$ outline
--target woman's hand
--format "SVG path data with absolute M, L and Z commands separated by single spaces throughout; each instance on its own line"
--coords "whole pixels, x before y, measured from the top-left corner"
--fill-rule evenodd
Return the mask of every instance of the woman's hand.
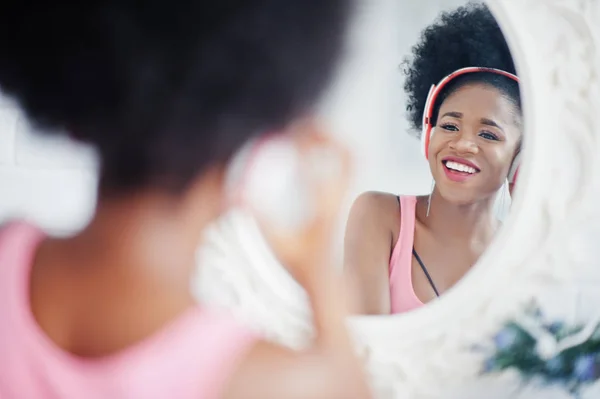
M 257 220 L 262 232 L 279 260 L 290 272 L 298 282 L 304 286 L 310 284 L 310 280 L 332 271 L 332 240 L 335 231 L 342 202 L 347 190 L 350 172 L 350 159 L 349 152 L 333 138 L 325 134 L 313 123 L 305 123 L 295 127 L 288 138 L 297 149 L 300 159 L 299 184 L 306 188 L 308 199 L 311 205 L 311 211 L 306 220 L 294 229 L 287 229 L 269 222 L 269 219 L 257 214 Z
M 346 193 L 350 171 L 350 158 L 347 150 L 334 139 L 322 133 L 314 123 L 297 125 L 284 139 L 290 141 L 297 153 L 284 151 L 277 154 L 256 176 L 260 178 L 269 178 L 269 168 L 288 166 L 280 156 L 298 156 L 297 160 L 290 160 L 294 166 L 299 166 L 298 171 L 290 174 L 294 181 L 289 184 L 291 195 L 265 199 L 264 203 L 255 203 L 254 215 L 263 234 L 280 262 L 287 267 L 293 276 L 306 290 L 311 308 L 315 330 L 314 339 L 309 349 L 300 352 L 289 350 L 265 343 L 256 346 L 233 379 L 230 398 L 254 397 L 301 398 L 327 398 L 362 399 L 371 397 L 370 389 L 361 362 L 356 356 L 354 344 L 347 330 L 347 319 L 349 315 L 349 288 L 339 270 L 334 267 L 332 256 L 332 242 L 342 202 Z M 300 188 L 299 195 L 305 195 L 310 206 L 305 219 L 291 223 L 277 219 L 277 215 L 286 215 L 276 210 L 266 216 L 260 212 L 269 212 L 269 207 L 295 199 L 296 188 Z M 274 190 L 280 182 L 272 181 L 265 191 Z M 277 179 L 288 174 L 272 173 Z

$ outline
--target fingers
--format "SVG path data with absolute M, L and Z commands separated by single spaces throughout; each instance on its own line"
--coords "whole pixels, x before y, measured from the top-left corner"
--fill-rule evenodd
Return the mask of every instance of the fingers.
M 350 174 L 351 159 L 349 151 L 334 138 L 328 135 L 314 122 L 302 122 L 292 127 L 286 135 L 275 136 L 266 140 L 287 141 L 293 150 L 286 156 L 275 156 L 267 168 L 262 168 L 259 177 L 270 189 L 261 191 L 258 202 L 252 206 L 258 225 L 280 261 L 293 269 L 292 273 L 297 277 L 305 277 L 322 269 L 326 262 L 341 207 L 348 185 Z M 301 223 L 281 223 L 286 216 L 292 219 L 301 219 Z M 289 216 L 277 210 L 281 208 L 288 213 L 297 213 Z M 296 210 L 300 209 L 308 210 L 305 214 Z M 279 175 L 286 170 L 290 173 L 283 173 L 283 177 Z
M 351 156 L 349 150 L 337 140 L 324 132 L 314 121 L 296 128 L 298 147 L 301 155 L 302 177 L 314 196 L 316 218 L 322 219 L 335 219 L 339 212 L 341 203 L 347 191 L 351 170 Z

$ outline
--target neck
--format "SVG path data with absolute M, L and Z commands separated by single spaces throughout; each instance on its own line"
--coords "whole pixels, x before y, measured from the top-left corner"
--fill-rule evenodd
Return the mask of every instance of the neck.
M 104 273 L 115 274 L 126 278 L 145 280 L 171 286 L 186 287 L 195 268 L 195 256 L 204 228 L 218 215 L 209 200 L 206 207 L 190 212 L 184 201 L 158 193 L 144 193 L 118 198 L 100 198 L 94 217 L 88 226 L 80 233 L 69 240 L 69 247 L 73 252 L 73 258 L 83 260 L 91 267 L 95 266 Z
M 479 243 L 487 244 L 492 238 L 499 224 L 494 214 L 494 206 L 495 196 L 472 203 L 468 204 L 454 204 L 444 199 L 435 188 L 431 198 L 429 215 L 427 217 L 428 197 L 422 197 L 417 206 L 417 217 L 435 236 L 445 241 L 455 241 L 466 242 L 475 244 Z

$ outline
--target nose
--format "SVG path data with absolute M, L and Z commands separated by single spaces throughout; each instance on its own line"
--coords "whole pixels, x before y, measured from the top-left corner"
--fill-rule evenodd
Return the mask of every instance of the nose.
M 463 153 L 477 154 L 478 150 L 478 146 L 470 135 L 464 134 L 457 135 L 449 144 L 449 147 L 455 151 L 460 154 Z

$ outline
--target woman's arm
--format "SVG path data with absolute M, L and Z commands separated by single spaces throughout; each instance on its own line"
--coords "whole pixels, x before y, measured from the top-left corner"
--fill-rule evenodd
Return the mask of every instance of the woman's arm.
M 349 297 L 342 273 L 333 266 L 331 252 L 332 241 L 342 198 L 345 194 L 350 170 L 350 156 L 346 149 L 327 136 L 318 134 L 297 136 L 302 150 L 316 147 L 329 150 L 332 155 L 338 154 L 341 167 L 339 173 L 325 179 L 321 176 L 309 176 L 307 182 L 314 185 L 311 190 L 315 198 L 315 218 L 306 226 L 297 231 L 274 230 L 272 225 L 262 223 L 262 230 L 278 258 L 305 290 L 310 300 L 316 335 L 311 348 L 303 352 L 297 352 L 267 343 L 259 343 L 252 349 L 233 376 L 228 387 L 226 399 L 365 399 L 371 397 L 365 374 L 358 358 L 346 324 L 349 316 Z
M 353 310 L 360 314 L 391 314 L 389 279 L 389 265 L 390 257 L 393 246 L 393 225 L 399 225 L 399 208 L 396 196 L 377 192 L 367 192 L 360 195 L 355 201 L 351 209 L 346 228 L 344 248 L 344 271 L 347 277 L 358 291 L 356 301 L 358 308 Z
M 346 319 L 349 315 L 344 285 L 340 277 L 333 275 L 311 284 L 314 288 L 309 294 L 314 314 L 317 336 L 312 348 L 303 352 L 298 352 L 265 342 L 258 343 L 250 352 L 233 377 L 229 385 L 227 399 L 366 399 L 372 397 L 360 361 L 355 355 L 355 350 L 346 327 Z

